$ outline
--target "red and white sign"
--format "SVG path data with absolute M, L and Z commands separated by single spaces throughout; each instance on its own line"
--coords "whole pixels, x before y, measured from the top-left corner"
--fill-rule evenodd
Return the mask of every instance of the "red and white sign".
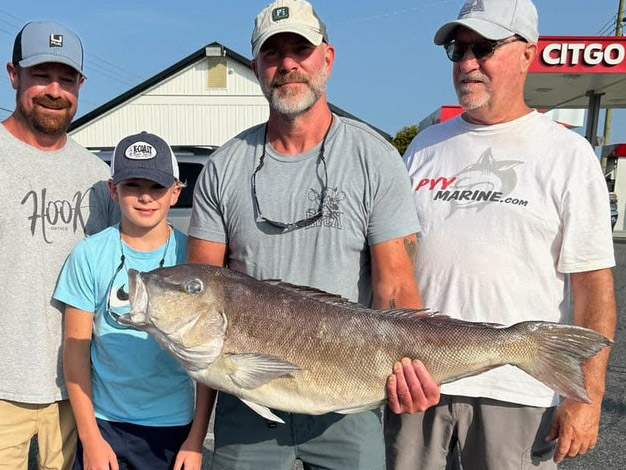
M 581 36 L 569 37 L 541 36 L 538 42 L 538 55 L 530 68 L 530 72 L 559 73 L 626 73 L 626 37 L 587 37 Z

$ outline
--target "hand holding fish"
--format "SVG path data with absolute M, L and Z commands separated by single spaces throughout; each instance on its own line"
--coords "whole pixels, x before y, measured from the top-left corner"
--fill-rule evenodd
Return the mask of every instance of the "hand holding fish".
M 393 372 L 389 377 L 387 383 L 387 396 L 389 408 L 396 414 L 405 413 L 411 414 L 418 412 L 422 412 L 438 403 L 440 398 L 440 391 L 438 386 L 426 369 L 423 363 L 417 360 L 412 361 L 408 358 L 403 358 L 401 362 L 395 362 Z

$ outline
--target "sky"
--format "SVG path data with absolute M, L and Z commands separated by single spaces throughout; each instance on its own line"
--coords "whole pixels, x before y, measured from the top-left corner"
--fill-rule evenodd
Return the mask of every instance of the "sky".
M 77 117 L 114 98 L 208 44 L 215 41 L 246 57 L 251 58 L 250 39 L 255 16 L 268 4 L 270 0 L 109 0 L 105 1 L 65 0 L 24 0 L 0 3 L 0 61 L 10 61 L 14 38 L 25 22 L 36 20 L 55 20 L 74 30 L 82 39 L 85 49 L 87 79 L 81 91 Z M 312 4 L 327 25 L 330 39 L 336 50 L 335 66 L 328 87 L 328 99 L 332 103 L 392 135 L 405 126 L 418 123 L 441 105 L 457 103 L 451 80 L 451 65 L 441 46 L 435 46 L 432 39 L 439 26 L 456 17 L 464 0 L 312 0 Z M 539 15 L 540 35 L 614 35 L 619 0 L 535 0 Z M 0 88 L 0 119 L 6 118 L 15 106 L 15 95 L 5 71 Z M 626 110 L 616 110 L 614 114 L 610 141 L 626 141 Z M 598 131 L 602 135 L 603 116 Z

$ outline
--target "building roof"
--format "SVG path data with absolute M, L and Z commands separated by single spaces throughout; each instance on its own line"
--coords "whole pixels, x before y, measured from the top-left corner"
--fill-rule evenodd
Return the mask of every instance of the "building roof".
M 206 49 L 214 49 L 219 48 L 224 56 L 231 58 L 252 69 L 252 61 L 217 42 L 213 42 L 186 57 L 134 87 L 89 112 L 72 122 L 69 128 L 69 133 L 84 126 L 111 110 L 134 98 L 187 67 L 207 57 Z M 384 131 L 334 105 L 329 102 L 329 106 L 332 112 L 340 116 L 356 120 L 366 124 L 383 136 L 386 140 L 391 141 L 392 136 Z

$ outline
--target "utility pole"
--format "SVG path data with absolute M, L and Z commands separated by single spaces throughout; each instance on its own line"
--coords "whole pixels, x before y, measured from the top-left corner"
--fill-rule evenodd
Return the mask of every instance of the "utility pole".
M 607 108 L 606 110 L 604 126 L 603 141 L 603 145 L 609 145 L 611 127 L 612 121 L 612 108 Z M 624 16 L 624 0 L 619 0 L 618 12 L 617 14 L 615 34 L 617 36 L 622 36 L 622 24 Z

